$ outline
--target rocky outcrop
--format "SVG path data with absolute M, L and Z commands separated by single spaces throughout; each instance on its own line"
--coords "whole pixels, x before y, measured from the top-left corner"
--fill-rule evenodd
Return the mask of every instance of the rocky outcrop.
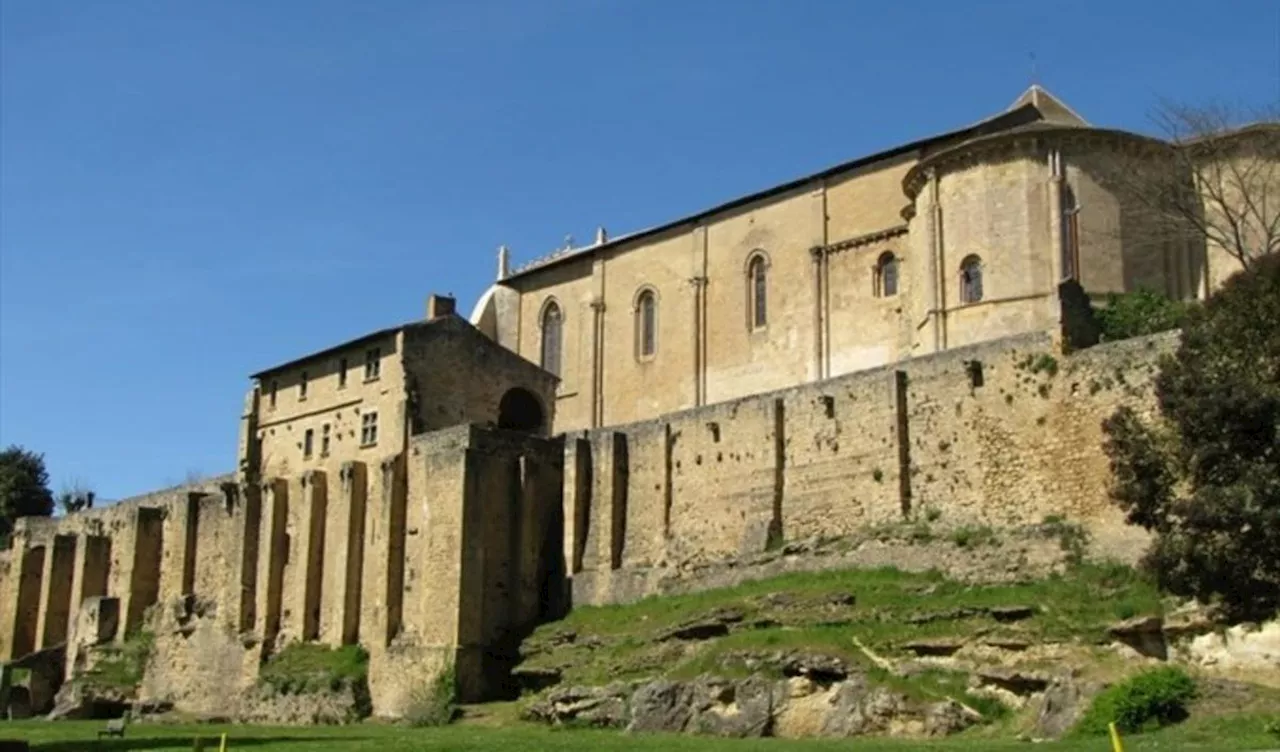
M 343 725 L 357 722 L 370 715 L 368 688 L 361 683 L 345 683 L 335 688 L 297 693 L 284 693 L 265 686 L 257 686 L 242 697 L 236 718 L 238 722 L 277 725 Z
M 1042 695 L 1037 698 L 1034 713 L 1034 732 L 1036 737 L 1045 738 L 1056 738 L 1061 736 L 1074 726 L 1087 707 L 1089 700 L 1102 687 L 1095 684 L 1084 684 L 1064 678 L 1059 678 L 1050 683 Z
M 621 683 L 617 683 L 602 687 L 558 687 L 549 691 L 525 708 L 522 715 L 527 720 L 543 722 L 553 725 L 579 725 L 592 727 L 615 728 L 624 728 L 630 719 L 628 702 L 634 687 Z
M 742 738 L 767 737 L 824 737 L 839 738 L 865 735 L 940 736 L 955 733 L 980 720 L 979 714 L 954 701 L 924 702 L 869 682 L 863 674 L 851 672 L 842 664 L 792 656 L 789 663 L 796 675 L 776 681 L 757 674 L 740 681 L 707 675 L 690 680 L 664 679 L 631 685 L 617 683 L 604 687 L 572 687 L 552 689 L 527 707 L 524 718 L 552 724 L 623 728 L 635 732 L 667 732 Z

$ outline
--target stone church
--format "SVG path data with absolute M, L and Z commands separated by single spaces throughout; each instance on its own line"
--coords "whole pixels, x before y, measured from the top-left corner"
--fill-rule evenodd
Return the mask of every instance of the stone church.
M 711 586 L 697 574 L 721 567 L 745 577 L 752 559 L 792 541 L 837 537 L 924 517 L 955 525 L 1018 526 L 1065 514 L 1089 529 L 1098 545 L 1131 557 L 1142 543 L 1106 500 L 1110 473 L 1101 447 L 1101 419 L 1123 404 L 1150 410 L 1152 365 L 1170 340 L 1117 343 L 1062 357 L 1090 297 L 1148 287 L 1184 299 L 1202 298 L 1235 268 L 1225 251 L 1161 236 L 1148 214 L 1108 186 L 1107 169 L 1119 154 L 1172 148 L 1147 137 L 1093 126 L 1045 90 L 1033 86 L 1006 110 L 970 126 L 861 158 L 644 231 L 563 250 L 513 271 L 501 249 L 498 276 L 465 321 L 448 298 L 431 297 L 425 317 L 282 362 L 253 374 L 242 412 L 234 473 L 62 517 L 18 519 L 9 550 L 0 550 L 0 709 L 44 712 L 58 703 L 83 711 L 91 699 L 64 696 L 126 641 L 149 645 L 143 679 L 129 697 L 199 714 L 261 719 L 260 667 L 291 645 L 360 646 L 368 658 L 367 695 L 375 715 L 398 718 L 439 672 L 451 667 L 464 701 L 508 696 L 522 635 L 567 608 Z M 15 667 L 32 671 L 26 686 L 10 688 Z
M 854 372 L 1016 334 L 1059 329 L 1063 324 L 1061 284 L 1073 280 L 1093 297 L 1145 287 L 1178 298 L 1197 298 L 1238 267 L 1234 259 L 1185 242 L 1167 243 L 1147 226 L 1154 218 L 1106 186 L 1107 167 L 1121 151 L 1153 143 L 1149 137 L 1094 126 L 1045 89 L 1033 85 L 1006 110 L 969 126 L 860 158 L 642 231 L 611 238 L 600 229 L 593 245 L 564 249 L 512 271 L 501 249 L 497 281 L 477 303 L 471 321 L 495 340 L 558 375 L 555 429 L 562 431 L 620 424 Z

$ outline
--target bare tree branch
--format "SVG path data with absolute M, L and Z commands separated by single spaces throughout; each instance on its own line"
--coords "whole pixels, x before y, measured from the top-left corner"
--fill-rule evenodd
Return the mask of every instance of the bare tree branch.
M 1164 236 L 1163 240 L 1196 241 L 1221 250 L 1247 268 L 1262 255 L 1280 252 L 1280 109 L 1245 113 L 1220 104 L 1193 106 L 1163 100 L 1150 117 L 1165 143 L 1135 148 L 1116 161 L 1108 182 L 1132 205 L 1151 215 L 1143 225 Z

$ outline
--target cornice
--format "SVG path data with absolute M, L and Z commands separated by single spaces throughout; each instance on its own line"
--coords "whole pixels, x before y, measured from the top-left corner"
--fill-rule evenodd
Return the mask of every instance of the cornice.
M 903 224 L 844 239 L 824 246 L 816 246 L 810 251 L 815 255 L 829 255 L 871 244 L 883 240 L 907 234 L 908 226 Z
M 1106 144 L 1127 149 L 1155 149 L 1168 151 L 1174 148 L 1171 144 L 1146 136 L 1121 130 L 1045 125 L 998 133 L 965 142 L 926 157 L 911 168 L 903 179 L 903 191 L 913 202 L 929 178 L 930 173 L 940 174 L 960 167 L 977 164 L 998 154 L 1004 156 L 1019 153 L 1036 153 L 1050 145 L 1060 148 L 1065 146 L 1087 144 Z

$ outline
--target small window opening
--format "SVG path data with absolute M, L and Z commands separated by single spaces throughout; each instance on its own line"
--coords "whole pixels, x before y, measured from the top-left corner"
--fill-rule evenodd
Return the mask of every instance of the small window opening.
M 378 436 L 377 412 L 366 412 L 361 417 L 361 445 L 366 447 L 376 445 Z

